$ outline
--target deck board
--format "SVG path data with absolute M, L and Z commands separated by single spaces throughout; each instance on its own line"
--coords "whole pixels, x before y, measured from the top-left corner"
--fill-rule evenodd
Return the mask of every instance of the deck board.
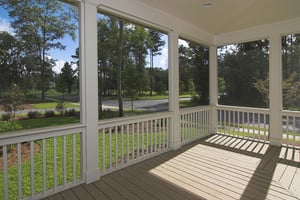
M 171 151 L 129 167 L 123 169 L 113 173 L 103 176 L 100 180 L 88 185 L 84 184 L 52 196 L 45 199 L 102 199 L 106 200 L 125 199 L 130 199 L 134 200 L 143 199 L 157 200 L 162 199 L 232 199 L 241 199 L 245 200 L 254 199 L 300 199 L 300 173 L 299 150 L 291 149 L 287 147 L 273 147 L 266 143 L 219 135 L 215 135 L 208 138 L 206 138 L 175 151 Z

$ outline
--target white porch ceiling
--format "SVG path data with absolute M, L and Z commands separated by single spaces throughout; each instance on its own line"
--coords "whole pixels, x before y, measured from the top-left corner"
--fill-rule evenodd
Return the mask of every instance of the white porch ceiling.
M 198 27 L 203 30 L 215 35 L 231 32 L 260 25 L 269 24 L 296 18 L 300 18 L 300 0 L 137 0 L 149 6 L 153 7 L 171 15 L 180 18 L 185 21 Z M 212 3 L 213 5 L 207 8 L 202 5 L 208 3 Z

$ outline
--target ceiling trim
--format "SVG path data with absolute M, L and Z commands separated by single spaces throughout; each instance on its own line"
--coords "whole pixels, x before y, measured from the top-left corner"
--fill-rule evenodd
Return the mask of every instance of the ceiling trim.
M 215 36 L 215 41 L 214 43 L 216 46 L 220 46 L 228 44 L 245 42 L 250 41 L 262 39 L 270 38 L 270 36 L 275 34 L 279 36 L 295 33 L 300 33 L 300 17 L 298 18 L 292 19 L 278 22 L 274 23 L 261 25 L 237 31 L 220 34 Z

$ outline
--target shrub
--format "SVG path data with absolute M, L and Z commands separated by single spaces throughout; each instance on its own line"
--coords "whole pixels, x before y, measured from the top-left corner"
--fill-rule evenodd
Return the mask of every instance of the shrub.
M 55 116 L 55 112 L 52 110 L 46 110 L 44 114 L 45 117 L 47 118 L 54 117 Z
M 106 110 L 100 111 L 99 113 L 99 117 L 100 121 L 102 119 L 108 119 L 118 117 L 118 111 L 114 111 L 110 109 L 108 109 Z
M 2 120 L 5 121 L 9 121 L 10 120 L 12 116 L 11 113 L 6 113 L 2 115 Z
M 58 103 L 57 101 L 56 110 L 56 111 L 60 113 L 62 116 L 64 113 L 65 106 L 63 101 L 59 101 Z
M 27 115 L 29 119 L 36 119 L 40 117 L 42 115 L 37 111 L 29 111 Z
M 0 120 L 0 132 L 8 132 L 18 130 L 22 128 L 16 124 L 15 121 L 11 120 L 12 121 L 5 121 L 1 122 Z
M 64 115 L 67 116 L 75 116 L 76 114 L 76 113 L 75 109 L 71 109 L 69 110 L 65 110 L 65 111 Z

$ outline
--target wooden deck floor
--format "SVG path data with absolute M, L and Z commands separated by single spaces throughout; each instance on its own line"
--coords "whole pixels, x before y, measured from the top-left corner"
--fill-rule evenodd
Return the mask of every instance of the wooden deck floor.
M 203 139 L 199 142 L 188 145 L 177 151 L 172 151 L 108 175 L 104 176 L 98 181 L 89 185 L 84 184 L 47 198 L 47 200 L 60 199 L 74 200 L 79 199 L 88 200 L 95 199 L 108 200 L 127 199 L 131 200 L 140 199 L 157 199 L 161 200 L 176 199 L 256 199 L 300 199 L 300 155 L 299 150 L 286 148 L 272 147 L 265 143 L 254 142 L 225 136 L 216 135 Z

